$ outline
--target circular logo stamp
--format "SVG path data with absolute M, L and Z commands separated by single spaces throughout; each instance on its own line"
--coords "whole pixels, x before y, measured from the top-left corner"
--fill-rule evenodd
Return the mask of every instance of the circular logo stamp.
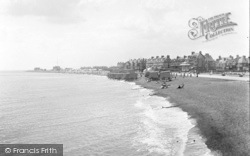
M 5 153 L 11 153 L 11 149 L 9 148 L 5 148 Z

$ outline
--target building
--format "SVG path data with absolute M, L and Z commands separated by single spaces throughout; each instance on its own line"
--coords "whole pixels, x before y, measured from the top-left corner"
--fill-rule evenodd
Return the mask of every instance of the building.
M 195 68 L 197 63 L 197 60 L 199 53 L 192 52 L 191 55 L 188 56 L 188 63 L 189 63 L 191 68 Z
M 180 71 L 182 67 L 180 65 L 184 62 L 185 62 L 186 57 L 181 57 L 177 56 L 176 58 L 171 60 L 170 67 L 172 71 Z
M 61 67 L 59 66 L 54 66 L 52 70 L 57 72 L 61 71 Z
M 72 68 L 65 68 L 64 71 L 69 73 L 74 72 L 74 69 Z
M 244 59 L 244 57 L 239 57 L 239 54 L 238 56 L 237 54 L 235 59 L 234 57 L 230 55 L 229 57 L 223 57 L 219 56 L 219 57 L 216 61 L 216 70 L 219 71 L 238 71 L 236 70 L 240 71 L 243 70 L 243 66 L 245 70 L 245 67 L 247 67 L 247 59 Z
M 40 67 L 36 67 L 35 66 L 34 71 L 41 71 L 41 68 Z
M 39 67 L 35 67 L 34 70 L 35 71 L 39 72 L 37 71 L 43 72 L 41 71 L 46 71 L 46 69 L 43 69 Z
M 92 67 L 98 70 L 103 70 L 107 71 L 108 69 L 108 67 L 106 66 L 94 66 Z
M 117 67 L 121 69 L 125 69 L 125 67 L 126 63 L 122 62 L 118 62 L 117 65 Z
M 171 64 L 171 60 L 169 55 L 166 56 L 166 57 L 162 55 L 160 58 L 159 56 L 153 57 L 153 56 L 150 58 L 146 60 L 146 68 L 153 68 L 157 70 L 166 70 L 170 68 Z
M 134 70 L 142 72 L 145 68 L 146 70 L 146 64 L 147 60 L 143 58 L 144 59 L 139 58 L 141 59 L 132 59 L 128 61 L 125 63 L 124 64 L 124 69 L 133 70 Z
M 234 57 L 230 55 L 230 56 L 226 58 L 226 70 L 228 70 L 233 71 L 237 69 L 237 65 L 238 59 L 234 59 Z
M 219 57 L 216 61 L 216 70 L 219 71 L 225 71 L 227 62 L 226 59 L 227 58 L 221 58 L 221 56 L 219 56 Z
M 205 56 L 205 65 L 206 71 L 208 71 L 215 70 L 216 64 L 215 60 L 212 58 L 212 56 L 207 53 L 203 56 Z
M 190 63 L 190 69 L 193 69 L 198 71 L 199 72 L 203 72 L 209 69 L 210 66 L 213 66 L 212 63 L 213 65 L 212 61 L 213 61 L 212 57 L 208 54 L 207 55 L 207 60 L 206 57 L 202 54 L 201 50 L 199 53 L 192 52 L 187 58 L 188 60 L 189 65 Z
M 180 64 L 181 70 L 183 72 L 188 72 L 190 69 L 190 64 L 186 61 Z
M 245 71 L 249 70 L 249 64 L 247 59 L 246 56 L 241 56 L 243 57 L 240 57 L 237 63 L 237 70 L 240 71 Z
M 201 51 L 200 51 L 197 57 L 196 64 L 196 69 L 198 72 L 202 72 L 206 71 L 206 59 L 204 55 L 203 55 Z
M 154 57 L 152 56 L 151 58 L 147 59 L 146 66 L 146 68 L 150 68 L 153 67 L 154 63 Z
M 165 59 L 163 64 L 163 68 L 166 70 L 169 70 L 171 67 L 171 59 L 169 55 L 167 55 Z
M 164 64 L 166 58 L 164 56 L 158 57 L 160 56 L 156 56 L 156 57 L 153 61 L 153 66 L 155 69 L 159 69 L 163 68 Z
M 182 57 L 177 56 L 176 58 L 172 59 L 171 60 L 169 55 L 159 57 L 159 56 L 148 58 L 150 59 L 132 59 L 126 62 L 119 62 L 117 63 L 117 67 L 124 69 L 142 71 L 147 68 L 149 68 L 152 70 L 158 70 L 185 71 L 195 70 L 198 72 L 209 72 L 213 70 L 222 71 L 236 71 L 236 70 L 240 71 L 244 71 L 249 70 L 249 56 L 247 59 L 245 56 L 241 57 L 240 58 L 237 54 L 236 59 L 232 56 L 222 58 L 221 56 L 215 61 L 210 54 L 206 53 L 204 56 L 201 51 L 197 53 L 192 51 L 191 55 Z

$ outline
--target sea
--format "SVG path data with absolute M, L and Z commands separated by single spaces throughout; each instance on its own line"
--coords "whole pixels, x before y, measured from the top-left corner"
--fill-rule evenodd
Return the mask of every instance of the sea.
M 196 121 L 190 118 L 187 113 L 176 107 L 166 109 L 161 107 L 171 107 L 173 104 L 166 98 L 153 95 L 154 91 L 140 87 L 133 82 L 128 82 L 108 79 L 104 76 L 76 74 L 48 73 L 22 72 L 0 72 L 0 144 L 63 144 L 64 155 L 67 156 L 211 156 L 214 154 L 206 147 L 205 140 L 199 133 L 199 129 L 195 127 Z

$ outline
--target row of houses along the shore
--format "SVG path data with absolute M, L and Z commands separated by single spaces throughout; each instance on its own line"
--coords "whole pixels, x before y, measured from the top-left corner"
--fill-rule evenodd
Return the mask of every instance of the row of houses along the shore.
M 72 73 L 87 74 L 91 74 L 106 75 L 107 71 L 109 71 L 109 68 L 105 66 L 97 66 L 89 67 L 91 66 L 85 67 L 81 67 L 77 69 L 71 68 L 63 68 L 57 65 L 58 66 L 53 66 L 53 68 L 48 70 L 47 69 L 43 69 L 39 67 L 35 67 L 33 71 L 40 72 L 49 72 L 56 73 L 54 72 L 59 73 Z
M 118 62 L 117 64 L 117 68 L 121 69 L 125 69 L 142 71 L 147 68 L 147 69 L 150 68 L 154 70 L 164 70 L 181 71 L 185 71 L 196 70 L 200 72 L 221 71 L 249 71 L 249 67 L 250 65 L 249 61 L 249 57 L 236 55 L 236 57 L 231 56 L 227 57 L 223 57 L 219 56 L 217 60 L 213 59 L 211 55 L 207 53 L 204 54 L 203 55 L 201 51 L 197 53 L 193 52 L 187 56 L 172 58 L 171 59 L 169 55 L 165 56 L 159 56 L 153 57 L 146 59 L 145 58 L 139 59 L 132 59 L 126 62 Z

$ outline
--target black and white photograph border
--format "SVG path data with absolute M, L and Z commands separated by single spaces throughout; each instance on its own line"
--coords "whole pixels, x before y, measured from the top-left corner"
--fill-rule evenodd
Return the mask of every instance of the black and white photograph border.
M 249 45 L 249 0 L 219 0 L 77 0 L 0 0 L 0 156 L 16 155 L 85 156 L 217 156 L 250 156 L 249 73 L 250 62 Z

